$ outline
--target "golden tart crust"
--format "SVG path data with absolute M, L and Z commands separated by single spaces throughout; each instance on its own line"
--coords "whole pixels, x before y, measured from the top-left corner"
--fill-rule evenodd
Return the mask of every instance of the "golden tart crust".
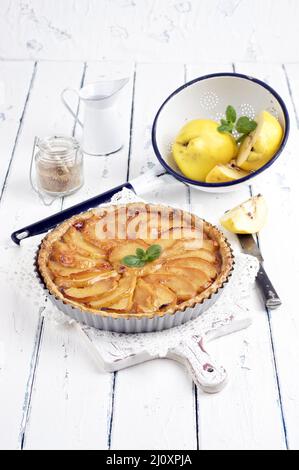
M 166 206 L 140 203 L 125 204 L 92 210 L 75 216 L 67 220 L 47 235 L 43 240 L 37 256 L 37 266 L 39 274 L 50 293 L 63 302 L 88 313 L 116 318 L 145 317 L 150 318 L 182 311 L 206 300 L 227 282 L 233 268 L 233 255 L 230 246 L 223 235 L 216 227 L 192 214 Z M 162 252 L 159 258 L 139 268 L 125 266 L 122 262 L 123 257 L 130 254 L 134 255 L 137 247 L 146 250 L 151 244 L 161 244 Z M 101 230 L 99 237 L 99 225 Z

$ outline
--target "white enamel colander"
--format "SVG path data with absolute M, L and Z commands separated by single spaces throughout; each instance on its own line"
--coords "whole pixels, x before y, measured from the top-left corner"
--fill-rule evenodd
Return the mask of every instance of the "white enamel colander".
M 163 103 L 159 109 L 154 120 L 152 130 L 152 142 L 155 153 L 159 161 L 166 171 L 178 179 L 198 189 L 211 192 L 222 192 L 234 190 L 245 184 L 251 184 L 252 180 L 271 166 L 281 153 L 287 141 L 289 130 L 289 116 L 284 102 L 277 92 L 267 84 L 255 78 L 235 73 L 216 73 L 197 78 L 183 85 L 174 91 Z M 232 105 L 236 110 L 238 116 L 244 115 L 253 118 L 263 110 L 267 110 L 278 119 L 284 131 L 284 135 L 279 149 L 269 162 L 258 170 L 236 181 L 220 183 L 209 183 L 197 181 L 187 178 L 181 173 L 174 160 L 171 153 L 171 145 L 182 126 L 187 122 L 193 119 L 212 119 L 218 121 L 225 116 L 225 110 L 228 105 Z

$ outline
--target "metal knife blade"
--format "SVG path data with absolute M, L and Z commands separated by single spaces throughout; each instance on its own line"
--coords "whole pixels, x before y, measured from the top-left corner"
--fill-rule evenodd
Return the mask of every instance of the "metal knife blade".
M 281 305 L 281 301 L 263 266 L 263 258 L 260 251 L 259 247 L 254 238 L 251 234 L 238 234 L 238 238 L 242 247 L 243 251 L 247 254 L 254 256 L 259 260 L 260 264 L 259 270 L 257 274 L 256 281 L 263 295 L 265 306 L 269 309 L 275 309 Z
M 263 258 L 257 243 L 256 242 L 254 238 L 251 234 L 238 234 L 238 237 L 242 248 L 245 253 L 256 257 L 260 262 L 261 263 L 263 262 Z

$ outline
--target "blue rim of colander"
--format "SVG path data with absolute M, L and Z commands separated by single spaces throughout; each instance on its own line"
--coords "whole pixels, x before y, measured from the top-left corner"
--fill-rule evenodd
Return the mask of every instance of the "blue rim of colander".
M 285 146 L 288 139 L 290 122 L 289 120 L 289 116 L 286 105 L 280 95 L 270 86 L 266 83 L 256 78 L 242 74 L 237 73 L 219 72 L 221 73 L 208 74 L 197 78 L 185 83 L 169 95 L 159 108 L 152 125 L 152 143 L 156 156 L 163 167 L 174 177 L 186 183 L 198 186 L 209 187 L 226 187 L 235 185 L 247 181 L 261 173 L 272 165 L 281 153 Z M 159 116 L 162 110 L 166 104 L 171 98 L 184 89 L 197 82 L 211 78 L 215 78 L 216 77 L 235 77 L 240 78 L 254 82 L 263 87 L 275 97 L 281 106 L 284 115 L 285 125 L 284 135 L 279 148 L 269 162 L 257 170 L 244 177 L 233 181 L 217 183 L 209 183 L 201 181 L 192 180 L 177 172 L 166 163 L 159 151 L 156 139 L 156 129 Z

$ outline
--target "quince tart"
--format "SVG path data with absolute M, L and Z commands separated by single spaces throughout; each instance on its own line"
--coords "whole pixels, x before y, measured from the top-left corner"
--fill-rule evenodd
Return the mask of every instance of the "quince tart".
M 151 318 L 184 310 L 208 299 L 221 288 L 228 279 L 233 267 L 233 257 L 231 249 L 223 235 L 216 227 L 192 214 L 181 210 L 165 206 L 141 203 L 131 203 L 125 205 L 109 206 L 74 216 L 57 227 L 44 238 L 37 256 L 37 268 L 45 286 L 55 299 L 80 311 L 99 316 L 118 318 L 146 317 Z

